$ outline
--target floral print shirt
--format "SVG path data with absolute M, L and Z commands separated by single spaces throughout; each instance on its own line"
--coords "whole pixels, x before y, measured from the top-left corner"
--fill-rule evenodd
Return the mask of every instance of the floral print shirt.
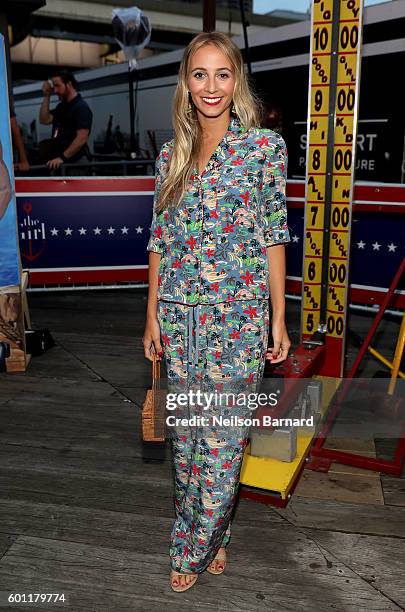
M 273 130 L 261 128 L 244 129 L 237 117 L 232 116 L 227 131 L 200 176 L 195 167 L 183 199 L 178 206 L 171 206 L 157 215 L 155 205 L 174 145 L 174 139 L 163 144 L 156 162 L 156 179 L 151 232 L 147 249 L 161 254 L 158 276 L 158 299 L 192 305 L 242 300 L 270 298 L 267 247 L 288 242 L 290 238 L 287 226 L 286 198 L 287 152 L 283 138 Z

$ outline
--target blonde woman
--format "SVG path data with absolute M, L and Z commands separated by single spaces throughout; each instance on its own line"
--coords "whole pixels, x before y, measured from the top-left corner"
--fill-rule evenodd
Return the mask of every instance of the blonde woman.
M 218 401 L 219 393 L 230 390 L 241 392 L 257 387 L 261 382 L 266 358 L 275 364 L 287 358 L 290 343 L 285 324 L 285 243 L 289 241 L 285 197 L 287 153 L 283 138 L 271 130 L 260 128 L 261 105 L 249 87 L 240 50 L 226 35 L 216 32 L 198 34 L 189 44 L 182 59 L 173 107 L 174 139 L 162 145 L 156 164 L 156 184 L 149 250 L 149 287 L 147 317 L 143 339 L 145 358 L 165 359 L 169 382 L 176 391 L 203 389 L 211 392 L 214 403 L 194 402 L 189 395 L 186 408 L 178 406 L 178 414 L 205 417 L 206 421 L 170 423 L 175 479 L 175 518 L 170 541 L 171 585 L 174 591 L 184 591 L 191 587 L 203 570 L 220 575 L 226 566 L 226 547 L 229 542 L 231 515 L 236 499 L 243 453 L 248 439 L 248 428 L 238 423 L 229 426 L 214 424 L 213 415 L 231 416 L 240 413 L 235 404 Z M 267 351 L 270 324 L 269 297 L 272 303 L 272 325 L 273 347 Z

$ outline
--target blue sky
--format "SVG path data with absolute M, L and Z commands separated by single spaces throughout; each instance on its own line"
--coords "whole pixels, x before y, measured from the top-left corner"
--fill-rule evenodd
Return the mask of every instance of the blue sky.
M 306 12 L 310 4 L 310 0 L 253 0 L 254 12 L 259 13 L 264 13 L 272 11 L 277 9 L 292 10 L 300 12 Z M 365 6 L 382 3 L 383 0 L 365 0 Z M 391 0 L 384 0 L 389 1 Z

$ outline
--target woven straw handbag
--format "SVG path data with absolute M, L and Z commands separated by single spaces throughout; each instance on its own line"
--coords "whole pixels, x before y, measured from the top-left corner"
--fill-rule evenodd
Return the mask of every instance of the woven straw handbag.
M 166 420 L 166 391 L 161 389 L 160 368 L 160 362 L 155 355 L 153 355 L 152 370 L 152 388 L 147 390 L 146 398 L 143 405 L 142 412 L 142 437 L 145 442 L 164 442 L 166 435 L 165 418 Z

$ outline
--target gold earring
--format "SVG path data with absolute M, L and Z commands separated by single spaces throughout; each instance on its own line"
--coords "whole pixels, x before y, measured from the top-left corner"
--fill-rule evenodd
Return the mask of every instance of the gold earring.
M 232 104 L 231 113 L 231 114 L 235 114 L 236 116 L 236 110 L 234 104 Z

